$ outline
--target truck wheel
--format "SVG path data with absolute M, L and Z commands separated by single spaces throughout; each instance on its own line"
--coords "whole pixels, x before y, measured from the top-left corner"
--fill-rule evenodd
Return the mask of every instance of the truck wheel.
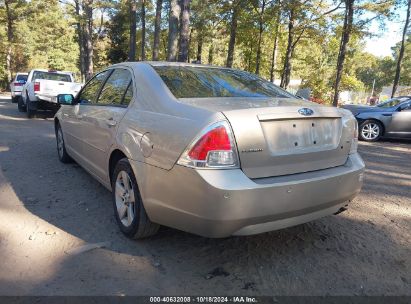
M 19 112 L 26 112 L 26 106 L 24 105 L 23 98 L 20 96 L 18 99 L 18 108 Z
M 33 110 L 31 107 L 31 103 L 28 96 L 27 97 L 26 101 L 27 117 L 29 118 L 33 118 L 35 115 L 36 114 L 36 110 Z
M 56 137 L 57 149 L 59 160 L 63 163 L 68 163 L 72 161 L 71 157 L 68 154 L 66 150 L 65 145 L 62 129 L 59 123 L 57 123 L 56 130 Z
M 135 177 L 132 169 L 127 159 L 123 157 L 116 165 L 112 177 L 112 190 L 113 204 L 116 220 L 122 232 L 129 238 L 138 239 L 145 238 L 156 234 L 160 226 L 158 224 L 151 222 L 145 210 Z

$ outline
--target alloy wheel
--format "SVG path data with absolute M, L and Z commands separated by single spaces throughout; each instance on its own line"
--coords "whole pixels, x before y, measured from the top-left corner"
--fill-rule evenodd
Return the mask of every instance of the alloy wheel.
M 361 133 L 363 137 L 364 138 L 368 140 L 375 140 L 380 134 L 380 128 L 378 124 L 372 122 L 365 124 L 362 128 Z
M 120 220 L 125 227 L 129 227 L 132 223 L 136 215 L 134 190 L 132 184 L 129 174 L 125 171 L 120 171 L 117 176 L 115 184 L 115 199 L 118 216 Z

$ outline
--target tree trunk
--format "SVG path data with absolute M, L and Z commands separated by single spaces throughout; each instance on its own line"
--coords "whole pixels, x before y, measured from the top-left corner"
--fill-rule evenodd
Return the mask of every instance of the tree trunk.
M 279 2 L 278 13 L 277 11 L 274 39 L 272 56 L 271 60 L 270 75 L 270 81 L 273 82 L 274 82 L 275 77 L 276 63 L 278 48 L 278 41 L 280 25 L 281 17 L 281 2 Z
M 203 33 L 201 28 L 198 32 L 197 50 L 197 54 L 196 59 L 197 63 L 201 63 L 202 62 L 202 58 L 203 40 Z
M 161 24 L 161 14 L 162 10 L 163 0 L 157 0 L 156 5 L 155 25 L 154 37 L 153 54 L 152 59 L 155 61 L 159 60 L 159 48 L 160 44 Z
M 231 19 L 230 26 L 230 36 L 228 50 L 227 56 L 226 67 L 227 67 L 231 68 L 233 65 L 236 37 L 237 32 L 238 20 L 239 5 L 234 2 L 234 6 Z
M 12 45 L 14 38 L 14 34 L 13 25 L 14 21 L 11 15 L 10 1 L 5 0 L 5 3 L 7 27 L 7 47 L 6 62 L 7 82 L 7 86 L 10 86 L 10 84 L 12 80 Z
M 146 38 L 146 7 L 145 0 L 141 0 L 141 15 L 142 31 L 141 50 L 141 60 L 144 61 L 146 60 L 145 50 Z
M 83 1 L 86 23 L 84 29 L 84 38 L 86 58 L 85 72 L 86 80 L 90 79 L 93 75 L 93 42 L 92 38 L 93 28 L 93 0 L 85 0 Z
M 80 13 L 80 5 L 79 0 L 75 0 L 75 9 L 77 21 L 76 24 L 76 28 L 78 37 L 79 53 L 79 63 L 80 67 L 81 81 L 84 82 L 85 80 L 85 60 L 84 37 L 82 24 L 81 19 L 82 19 Z
M 261 50 L 262 36 L 264 29 L 264 15 L 266 2 L 263 0 L 262 3 L 261 12 L 259 15 L 259 34 L 257 48 L 256 63 L 256 67 L 255 74 L 257 74 L 258 75 L 260 71 L 261 55 Z
M 339 88 L 342 76 L 343 71 L 347 45 L 348 45 L 352 29 L 354 9 L 353 8 L 355 0 L 345 0 L 345 15 L 342 35 L 340 45 L 339 53 L 337 61 L 337 66 L 336 79 L 334 87 L 334 91 L 333 106 L 337 106 L 339 99 Z
M 188 48 L 187 57 L 187 62 L 190 63 L 191 57 L 191 53 L 190 48 L 192 39 L 192 35 L 193 31 L 191 29 L 190 31 L 188 43 L 188 47 L 187 50 Z
M 294 24 L 295 20 L 294 15 L 294 10 L 295 9 L 291 8 L 289 17 L 288 32 L 288 39 L 287 48 L 285 56 L 284 66 L 283 69 L 280 86 L 286 90 L 290 82 L 291 71 L 292 67 L 292 58 L 294 47 L 293 48 L 294 42 Z
M 130 20 L 130 29 L 129 27 L 130 32 L 129 49 L 128 60 L 131 61 L 135 61 L 136 59 L 136 26 L 137 14 L 136 9 L 137 3 L 136 5 L 136 0 L 129 0 Z
M 214 45 L 212 40 L 211 42 L 208 55 L 208 64 L 211 65 L 213 64 L 214 50 Z
M 410 20 L 411 0 L 408 0 L 407 13 L 404 27 L 403 32 L 400 50 L 397 62 L 396 71 L 393 86 L 391 97 L 394 97 L 398 87 L 400 78 L 402 61 L 404 56 L 405 46 L 406 37 L 409 25 Z
M 169 28 L 168 41 L 167 60 L 170 61 L 177 61 L 178 47 L 179 22 L 179 21 L 181 9 L 180 5 L 178 1 L 179 0 L 170 0 Z
M 180 36 L 179 47 L 180 45 L 179 52 L 178 61 L 181 62 L 187 62 L 188 56 L 189 39 L 190 33 L 190 27 L 189 29 L 190 21 L 190 0 L 181 0 L 181 19 Z

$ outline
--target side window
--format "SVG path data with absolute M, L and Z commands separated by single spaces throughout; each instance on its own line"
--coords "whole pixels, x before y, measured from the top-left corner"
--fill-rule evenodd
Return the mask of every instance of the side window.
M 98 99 L 98 104 L 117 105 L 121 105 L 124 97 L 129 86 L 131 79 L 131 74 L 128 70 L 124 69 L 115 69 L 106 81 Z
M 124 105 L 128 106 L 131 101 L 133 97 L 133 84 L 131 80 L 129 84 L 129 85 L 126 92 L 125 91 L 124 97 L 122 103 Z
M 96 102 L 97 95 L 103 82 L 110 71 L 103 71 L 90 80 L 82 90 L 78 98 L 79 102 L 80 103 L 95 104 Z

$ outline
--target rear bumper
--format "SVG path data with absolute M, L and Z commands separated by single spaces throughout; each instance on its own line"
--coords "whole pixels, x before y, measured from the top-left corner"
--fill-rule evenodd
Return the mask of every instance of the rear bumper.
M 137 162 L 131 161 L 134 170 L 143 174 L 137 174 L 138 181 L 146 210 L 151 220 L 157 223 L 208 237 L 226 237 L 232 235 L 249 235 L 293 226 L 335 213 L 359 193 L 362 186 L 364 164 L 358 153 L 349 157 L 345 165 L 333 168 L 312 172 L 279 177 L 275 177 L 251 180 L 239 169 L 227 170 L 197 170 L 176 165 L 172 170 L 168 171 Z
M 19 91 L 12 91 L 11 94 L 12 97 L 16 97 L 21 96 L 21 93 L 23 92 Z

